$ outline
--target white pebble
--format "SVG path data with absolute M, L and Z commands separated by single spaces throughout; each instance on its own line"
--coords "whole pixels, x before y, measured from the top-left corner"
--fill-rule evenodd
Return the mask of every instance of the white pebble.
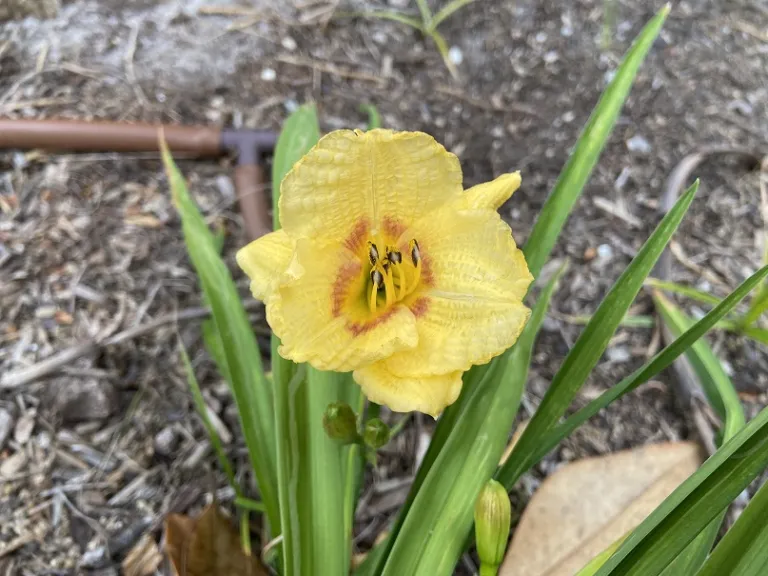
M 270 82 L 274 81 L 276 78 L 276 70 L 269 68 L 264 68 L 261 73 L 261 78 L 263 81 Z
M 463 61 L 463 53 L 461 49 L 457 46 L 453 46 L 449 49 L 448 56 L 450 61 L 455 65 L 460 65 Z
M 281 40 L 281 44 L 285 49 L 289 51 L 293 51 L 297 48 L 297 44 L 295 40 L 290 36 L 286 36 Z
M 602 244 L 598 246 L 597 251 L 598 257 L 602 259 L 608 259 L 612 258 L 613 254 L 613 248 L 608 244 Z
M 622 363 L 627 361 L 631 358 L 631 354 L 628 348 L 621 346 L 609 348 L 606 352 L 606 356 L 610 362 L 618 363 Z
M 650 143 L 641 135 L 637 134 L 625 142 L 629 151 L 633 152 L 637 152 L 643 154 L 647 154 L 651 152 L 652 148 Z

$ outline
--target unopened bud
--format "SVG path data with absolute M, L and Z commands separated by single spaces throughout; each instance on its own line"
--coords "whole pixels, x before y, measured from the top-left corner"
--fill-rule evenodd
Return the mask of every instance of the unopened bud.
M 388 426 L 379 418 L 374 418 L 366 422 L 364 434 L 364 441 L 367 446 L 374 449 L 378 449 L 387 444 L 390 438 L 390 431 Z
M 484 572 L 495 574 L 504 557 L 510 532 L 511 514 L 511 504 L 506 490 L 503 485 L 492 479 L 482 489 L 476 501 L 474 514 L 477 552 L 481 562 L 488 569 Z
M 340 402 L 328 404 L 323 417 L 323 426 L 326 432 L 329 437 L 344 444 L 349 444 L 357 441 L 358 437 L 356 417 L 354 412 L 348 404 Z

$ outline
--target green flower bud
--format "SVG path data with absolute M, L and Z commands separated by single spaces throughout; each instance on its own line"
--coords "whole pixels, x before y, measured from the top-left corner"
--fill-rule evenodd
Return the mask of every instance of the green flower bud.
M 390 431 L 388 426 L 379 418 L 374 418 L 367 421 L 364 432 L 364 441 L 366 445 L 375 450 L 378 449 L 387 444 L 390 437 Z
M 323 426 L 326 432 L 329 437 L 344 444 L 349 444 L 357 441 L 358 439 L 356 416 L 352 409 L 348 404 L 341 402 L 328 404 L 323 417 Z
M 494 574 L 503 560 L 507 546 L 510 531 L 511 515 L 511 505 L 506 489 L 498 482 L 491 479 L 482 489 L 476 501 L 474 513 L 476 540 L 476 545 L 481 564 L 486 565 L 485 573 Z

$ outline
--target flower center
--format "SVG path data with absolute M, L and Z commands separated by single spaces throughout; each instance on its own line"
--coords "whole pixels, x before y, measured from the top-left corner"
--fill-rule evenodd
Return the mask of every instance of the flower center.
M 370 267 L 368 275 L 370 280 L 366 288 L 369 308 L 372 314 L 376 313 L 378 309 L 389 308 L 392 304 L 402 301 L 416 289 L 421 278 L 422 266 L 422 259 L 418 243 L 414 238 L 407 245 L 407 253 L 383 242 L 371 240 L 367 241 L 367 251 Z

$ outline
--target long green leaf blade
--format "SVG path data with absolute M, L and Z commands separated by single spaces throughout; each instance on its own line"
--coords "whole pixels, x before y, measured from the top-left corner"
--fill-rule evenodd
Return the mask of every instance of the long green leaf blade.
M 197 412 L 203 424 L 220 465 L 228 480 L 232 488 L 239 494 L 240 493 L 239 486 L 235 479 L 234 470 L 225 452 L 220 438 L 210 419 L 207 406 L 205 402 L 198 382 L 195 375 L 193 367 L 183 343 L 180 342 L 180 351 L 188 383 Z
M 676 293 L 690 298 L 706 304 L 717 305 L 720 301 L 720 299 L 706 292 L 681 284 L 669 281 L 665 281 L 654 278 L 648 278 L 646 282 L 648 286 L 662 290 Z
M 257 343 L 236 287 L 228 270 L 217 251 L 214 237 L 188 192 L 185 180 L 175 164 L 165 143 L 161 137 L 162 157 L 168 177 L 174 203 L 181 216 L 184 238 L 190 258 L 199 278 L 226 356 L 233 392 L 252 466 L 255 472 L 271 530 L 278 534 L 280 529 L 274 445 L 275 436 L 271 389 L 263 371 Z
M 675 359 L 684 353 L 700 338 L 712 328 L 768 276 L 768 265 L 746 280 L 717 306 L 672 343 L 657 354 L 648 362 L 618 384 L 605 392 L 543 436 L 532 463 L 536 463 L 565 438 L 569 436 L 575 429 L 620 397 L 630 392 L 672 364 Z
M 670 9 L 668 4 L 645 26 L 626 55 L 614 78 L 601 97 L 581 135 L 567 163 L 545 203 L 535 223 L 524 250 L 530 271 L 536 277 L 548 259 L 564 224 L 580 195 L 610 135 L 639 68 L 658 34 Z
M 768 464 L 768 408 L 764 410 L 727 442 L 640 524 L 596 574 L 596 576 L 657 576 L 704 528 L 724 511 L 728 506 Z
M 644 281 L 685 215 L 698 188 L 698 183 L 694 183 L 662 220 L 654 232 L 606 296 L 588 324 L 584 329 L 553 379 L 539 407 L 517 443 L 506 463 L 499 471 L 498 478 L 509 490 L 521 474 L 531 466 L 542 437 L 554 426 L 564 413 L 605 350 L 609 341 L 641 288 Z
M 472 526 L 475 499 L 497 466 L 506 444 L 508 435 L 522 396 L 534 343 L 560 275 L 558 273 L 544 289 L 534 308 L 530 319 L 512 352 L 504 363 L 485 373 L 486 386 L 476 385 L 467 399 L 467 410 L 456 423 L 430 471 L 418 486 L 412 488 L 412 502 L 394 541 L 383 571 L 388 576 L 407 574 L 450 574 L 463 551 L 467 536 Z
M 735 388 L 719 360 L 709 346 L 705 339 L 698 339 L 685 354 L 712 407 L 724 422 L 723 433 L 725 441 L 730 440 L 746 423 L 745 415 Z M 704 562 L 716 539 L 725 513 L 721 513 L 703 530 L 663 572 L 663 576 L 692 576 Z M 665 325 L 673 337 L 679 338 L 683 332 L 690 329 L 694 323 L 671 301 L 657 290 L 653 295 L 654 301 Z
M 762 576 L 768 573 L 768 483 L 765 483 L 758 491 L 732 527 L 725 535 L 696 576 Z
M 724 421 L 724 435 L 727 440 L 745 425 L 745 415 L 735 387 L 723 368 L 722 364 L 705 340 L 698 340 L 685 354 L 693 366 L 711 405 L 720 418 Z M 671 301 L 658 292 L 652 296 L 664 322 L 674 337 L 678 338 L 684 331 L 689 329 L 695 323 L 689 318 Z

